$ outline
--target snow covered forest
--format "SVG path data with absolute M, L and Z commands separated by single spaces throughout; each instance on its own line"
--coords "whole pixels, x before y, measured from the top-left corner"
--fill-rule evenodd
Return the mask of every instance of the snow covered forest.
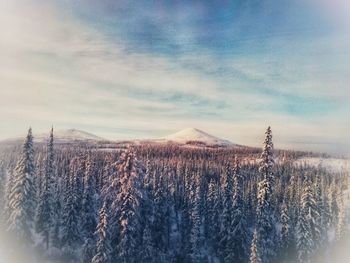
M 0 202 L 2 214 L 0 240 L 0 253 L 20 262 L 55 262 L 110 263 L 114 262 L 133 263 L 189 262 L 284 263 L 317 263 L 332 256 L 332 250 L 347 237 L 347 221 L 345 205 L 349 174 L 345 171 L 338 172 L 305 163 L 296 165 L 294 161 L 307 153 L 273 149 L 272 130 L 268 127 L 262 149 L 243 147 L 219 147 L 215 148 L 181 147 L 176 144 L 130 144 L 107 150 L 88 144 L 55 144 L 54 131 L 48 136 L 47 143 L 33 143 L 33 136 L 30 128 L 23 145 L 4 148 L 0 153 Z

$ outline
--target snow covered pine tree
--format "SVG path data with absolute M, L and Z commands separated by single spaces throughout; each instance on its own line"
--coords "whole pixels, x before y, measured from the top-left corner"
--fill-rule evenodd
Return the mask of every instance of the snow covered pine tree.
M 18 243 L 26 245 L 30 244 L 33 240 L 32 233 L 34 222 L 34 214 L 36 202 L 35 198 L 36 196 L 34 180 L 34 154 L 32 130 L 30 127 L 28 133 L 22 148 L 22 152 L 15 168 L 9 196 L 9 208 L 8 229 L 13 235 L 17 239 Z
M 39 195 L 39 200 L 37 209 L 36 222 L 36 231 L 42 234 L 44 239 L 44 243 L 46 247 L 46 250 L 49 249 L 52 227 L 54 224 L 54 220 L 53 216 L 54 214 L 52 210 L 54 201 L 53 198 L 53 180 L 54 180 L 53 176 L 54 168 L 53 170 L 54 154 L 53 144 L 54 140 L 53 133 L 53 127 L 50 133 L 50 135 L 47 146 L 47 153 L 45 165 L 45 171 L 43 175 L 42 182 L 42 191 L 40 197 Z
M 99 222 L 96 228 L 96 230 L 95 234 L 97 238 L 96 253 L 91 262 L 94 263 L 110 263 L 111 261 L 111 252 L 112 250 L 110 242 L 111 242 L 110 238 L 108 211 L 107 204 L 106 201 L 100 211 L 99 218 Z
M 257 239 L 256 244 L 259 255 L 262 263 L 267 263 L 272 262 L 275 255 L 275 242 L 276 238 L 275 221 L 273 216 L 272 203 L 271 205 L 272 194 L 274 183 L 273 167 L 274 163 L 274 158 L 272 136 L 272 132 L 270 127 L 268 127 L 264 143 L 259 170 L 261 174 L 262 180 L 258 186 L 258 198 L 257 215 L 256 230 L 257 232 L 256 237 Z

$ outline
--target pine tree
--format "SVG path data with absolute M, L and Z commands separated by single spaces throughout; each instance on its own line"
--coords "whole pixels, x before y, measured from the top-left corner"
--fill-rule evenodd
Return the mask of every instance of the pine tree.
M 339 209 L 337 201 L 338 189 L 336 186 L 335 179 L 332 179 L 332 181 L 328 191 L 328 195 L 329 205 L 331 217 L 331 224 L 334 226 L 336 226 L 338 219 Z
M 232 171 L 231 167 L 229 163 L 226 164 L 224 177 L 223 184 L 223 202 L 222 221 L 221 223 L 219 249 L 221 256 L 225 259 L 225 263 L 231 260 L 232 242 L 232 219 L 233 197 L 233 192 Z
M 301 206 L 297 229 L 298 234 L 297 239 L 297 244 L 298 258 L 301 263 L 309 263 L 311 257 L 314 252 L 314 239 L 313 232 L 314 234 L 313 228 L 314 222 L 313 213 L 315 202 L 312 191 L 310 178 L 306 177 L 303 189 L 303 193 L 301 199 Z
M 34 221 L 34 214 L 36 202 L 35 198 L 36 196 L 34 178 L 34 155 L 32 131 L 30 127 L 22 149 L 22 153 L 16 165 L 12 185 L 9 196 L 9 203 L 10 213 L 8 221 L 9 229 L 20 242 L 28 243 L 32 242 L 32 236 L 31 231 Z
M 306 209 L 306 213 L 308 213 L 308 215 L 310 226 L 313 244 L 313 249 L 315 252 L 321 242 L 320 237 L 321 239 L 321 230 L 320 225 L 318 225 L 320 216 L 316 201 L 314 188 L 312 186 L 311 175 L 307 173 L 305 181 L 306 186 L 304 190 L 304 194 L 302 196 L 302 209 Z
M 260 255 L 258 243 L 258 233 L 256 229 L 255 228 L 254 232 L 251 246 L 250 253 L 249 263 L 261 263 L 262 261 Z
M 268 180 L 270 184 L 269 188 L 271 192 L 273 189 L 274 183 L 275 181 L 273 173 L 274 157 L 274 148 L 272 140 L 272 132 L 271 127 L 268 127 L 266 133 L 265 132 L 266 137 L 265 138 L 263 147 L 263 151 L 261 155 L 261 160 L 259 170 L 263 178 Z
M 151 167 L 149 159 L 147 159 L 146 173 L 144 179 L 144 196 L 141 204 L 142 222 L 143 227 L 142 232 L 142 237 L 141 248 L 139 254 L 139 259 L 141 262 L 150 263 L 156 262 L 157 253 L 155 248 L 153 235 L 152 231 L 152 227 L 154 222 L 154 208 L 155 208 L 153 196 L 153 191 L 151 171 Z
M 70 166 L 70 171 L 68 179 L 69 180 L 65 190 L 65 201 L 63 209 L 62 221 L 61 240 L 61 244 L 66 253 L 70 256 L 74 257 L 75 248 L 81 244 L 81 239 L 79 225 L 79 203 L 78 196 L 76 188 L 76 168 L 80 158 L 75 158 L 72 162 Z
M 5 224 L 6 226 L 6 222 L 8 223 L 10 215 L 12 210 L 10 206 L 10 197 L 13 186 L 14 180 L 14 173 L 11 171 L 10 170 L 7 174 L 5 190 L 5 195 L 3 215 L 2 213 L 0 216 L 3 216 Z
M 81 219 L 82 233 L 85 239 L 83 247 L 84 253 L 84 262 L 90 262 L 93 255 L 92 252 L 92 248 L 95 242 L 94 237 L 94 232 L 96 228 L 97 223 L 96 221 L 95 208 L 94 187 L 93 183 L 94 173 L 94 165 L 90 154 L 85 164 L 84 187 L 83 197 L 82 204 L 82 215 Z
M 332 217 L 330 209 L 330 203 L 328 197 L 327 192 L 323 192 L 322 196 L 323 204 L 323 213 L 322 217 L 325 234 L 324 236 L 325 240 L 323 241 L 328 242 L 327 231 L 331 224 L 331 217 Z
M 6 176 L 6 171 L 4 163 L 1 159 L 0 161 L 0 211 L 2 211 L 4 210 L 5 202 L 5 194 Z M 2 216 L 0 213 L 0 220 L 2 220 Z
M 62 195 L 64 192 L 62 188 L 61 182 L 62 182 L 58 176 L 58 172 L 56 170 L 52 186 L 53 206 L 52 208 L 54 221 L 53 222 L 52 226 L 51 241 L 52 247 L 59 248 L 60 246 L 60 230 L 62 218 Z
M 143 193 L 141 182 L 143 182 L 143 176 L 141 166 L 131 149 L 122 154 L 121 163 L 118 169 L 120 176 L 120 184 L 121 190 L 117 197 L 120 208 L 119 220 L 120 228 L 120 233 L 118 247 L 118 255 L 121 262 L 137 262 L 138 249 L 141 241 L 141 230 L 140 207 L 142 201 Z
M 48 156 L 47 150 L 45 153 L 41 152 L 38 153 L 38 157 L 36 161 L 35 168 L 36 173 L 35 180 L 36 194 L 36 198 L 38 201 L 39 203 L 43 192 L 43 186 L 46 174 L 46 171 L 45 171 L 47 164 L 47 154 Z
M 166 201 L 167 203 L 166 196 L 166 189 L 163 177 L 158 176 L 156 182 L 154 197 L 154 222 L 152 231 L 154 236 L 155 246 L 159 253 L 165 252 L 166 246 L 166 242 L 167 236 L 166 238 L 167 229 L 166 214 L 167 206 Z
M 260 171 L 262 177 L 262 181 L 258 184 L 258 195 L 257 218 L 256 226 L 257 234 L 257 244 L 260 255 L 261 261 L 264 263 L 271 262 L 275 255 L 276 233 L 274 226 L 274 222 L 272 204 L 272 194 L 274 182 L 273 167 L 274 162 L 273 151 L 272 134 L 271 129 L 272 128 L 268 127 L 264 144 L 259 171 Z
M 281 254 L 282 259 L 288 259 L 290 255 L 291 245 L 290 223 L 290 218 L 288 212 L 288 208 L 285 202 L 283 202 L 281 209 L 282 209 L 280 217 L 281 230 L 280 237 L 280 244 Z
M 96 223 L 95 204 L 95 193 L 93 181 L 94 177 L 94 165 L 90 154 L 85 164 L 84 187 L 83 197 L 82 204 L 82 217 L 81 224 L 83 232 L 83 236 L 86 238 L 91 239 L 93 238 L 93 234 L 96 228 L 97 222 Z
M 82 247 L 82 262 L 91 262 L 91 261 L 95 254 L 95 251 L 96 241 L 94 237 L 84 237 L 84 241 Z
M 200 188 L 198 184 L 195 191 L 195 197 L 191 216 L 192 220 L 192 226 L 190 238 L 191 246 L 191 262 L 194 263 L 199 263 L 203 262 L 203 256 L 201 252 L 201 249 L 203 245 L 203 241 L 202 224 L 202 220 L 200 212 L 200 206 L 201 200 L 200 193 Z
M 120 205 L 118 197 L 121 191 L 121 186 L 120 175 L 118 171 L 118 167 L 119 163 L 117 162 L 113 162 L 113 158 L 108 158 L 106 165 L 104 169 L 104 183 L 102 187 L 101 196 L 101 200 L 107 203 L 109 210 L 110 225 L 109 227 L 111 235 L 111 242 L 110 242 L 112 249 L 113 247 L 111 254 L 111 258 L 116 259 L 118 253 L 117 248 L 119 240 L 120 224 L 119 226 Z
M 45 165 L 45 170 L 44 177 L 42 181 L 42 190 L 39 199 L 36 218 L 36 228 L 37 232 L 42 234 L 44 238 L 44 243 L 47 250 L 50 244 L 49 244 L 51 236 L 52 226 L 54 223 L 54 219 L 53 202 L 54 204 L 53 195 L 53 177 L 54 169 L 53 165 L 54 161 L 54 153 L 53 144 L 54 140 L 53 133 L 53 127 L 50 133 L 50 135 L 47 146 L 47 153 Z
M 299 205 L 300 207 L 299 201 L 298 188 L 299 190 L 298 180 L 298 176 L 296 176 L 292 171 L 292 174 L 289 180 L 289 185 L 287 194 L 288 202 L 289 213 L 290 217 L 291 225 L 290 224 L 291 230 L 294 230 L 296 228 L 296 224 L 298 220 L 299 210 L 298 212 Z M 294 235 L 294 231 L 290 231 L 291 235 Z
M 95 234 L 97 238 L 96 253 L 91 262 L 94 263 L 110 263 L 111 261 L 111 252 L 112 250 L 110 242 L 109 222 L 107 204 L 106 201 L 100 211 L 99 220 L 99 222 L 96 229 Z
M 315 249 L 320 249 L 320 248 L 325 241 L 327 237 L 327 218 L 328 216 L 326 211 L 325 210 L 325 204 L 321 186 L 321 180 L 320 175 L 316 175 L 315 188 L 315 208 L 317 212 L 315 220 L 315 225 L 316 229 L 314 239 L 315 245 Z
M 233 208 L 232 231 L 232 239 L 227 247 L 228 253 L 232 255 L 229 256 L 230 262 L 243 262 L 246 260 L 248 252 L 247 250 L 248 242 L 248 228 L 244 209 L 243 188 L 243 178 L 241 174 L 240 167 L 237 157 L 236 156 L 233 177 Z
M 109 156 L 105 158 L 104 163 L 103 170 L 102 168 L 101 184 L 100 199 L 109 203 L 111 203 L 111 199 L 113 199 L 116 194 L 117 188 L 118 190 L 117 183 L 118 185 L 116 175 L 115 166 L 113 163 L 111 156 Z
M 309 263 L 313 251 L 312 249 L 314 245 L 313 244 L 311 230 L 308 217 L 306 211 L 302 210 L 299 217 L 298 221 L 297 230 L 297 244 L 298 258 L 300 263 Z
M 343 239 L 345 235 L 346 228 L 345 219 L 345 212 L 343 198 L 341 194 L 340 194 L 337 199 L 339 211 L 338 220 L 336 227 L 336 240 L 338 241 Z
M 85 175 L 86 161 L 84 157 L 85 156 L 81 156 L 76 158 L 75 162 L 72 164 L 76 167 L 72 168 L 74 169 L 74 173 L 72 175 L 72 185 L 75 198 L 74 203 L 75 201 L 75 208 L 79 214 L 82 212 L 82 205 L 84 194 L 84 179 Z
M 209 237 L 213 251 L 216 253 L 218 251 L 220 238 L 220 231 L 221 219 L 220 215 L 222 208 L 221 203 L 220 188 L 218 184 L 212 179 L 209 184 L 208 189 L 207 199 L 208 219 L 207 217 L 208 232 L 207 236 Z
M 146 222 L 145 228 L 143 229 L 142 240 L 142 244 L 140 252 L 140 258 L 141 262 L 148 263 L 152 263 L 157 262 L 156 260 L 157 254 L 155 250 L 152 234 L 151 229 L 151 227 L 148 220 Z

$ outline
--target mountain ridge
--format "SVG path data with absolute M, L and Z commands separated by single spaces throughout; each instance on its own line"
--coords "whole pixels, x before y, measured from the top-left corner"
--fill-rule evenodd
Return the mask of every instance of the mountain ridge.
M 228 140 L 222 139 L 207 133 L 199 129 L 192 127 L 191 127 L 179 131 L 161 138 L 160 139 L 165 141 L 169 141 L 179 143 L 199 142 L 208 145 L 229 146 L 237 145 Z
M 70 129 L 66 129 L 54 130 L 54 141 L 57 143 L 67 143 L 77 141 L 82 141 L 80 142 L 89 141 L 103 141 L 107 140 L 103 138 L 91 133 L 82 130 L 71 128 Z M 45 133 L 37 133 L 33 132 L 33 136 L 34 142 L 44 142 L 48 140 L 49 136 L 49 132 Z M 0 141 L 3 142 L 15 142 L 24 140 L 25 136 L 24 134 L 23 137 L 20 137 L 8 138 Z

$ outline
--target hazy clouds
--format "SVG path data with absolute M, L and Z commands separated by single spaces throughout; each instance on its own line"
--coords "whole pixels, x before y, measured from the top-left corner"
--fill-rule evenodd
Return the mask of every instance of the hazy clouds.
M 157 137 L 191 125 L 238 143 L 253 145 L 259 145 L 266 125 L 272 125 L 276 139 L 276 146 L 316 149 L 345 152 L 350 143 L 348 132 L 350 127 L 349 84 L 349 39 L 343 30 L 337 30 L 333 21 L 329 21 L 330 29 L 314 28 L 315 21 L 304 21 L 307 35 L 303 25 L 295 24 L 287 15 L 283 31 L 279 28 L 269 35 L 273 23 L 269 19 L 270 26 L 253 32 L 247 26 L 247 33 L 237 24 L 228 24 L 227 30 L 221 30 L 222 17 L 206 11 L 204 5 L 191 16 L 192 6 L 183 5 L 176 14 L 162 8 L 163 19 L 158 12 L 154 19 L 149 15 L 161 9 L 144 8 L 146 16 L 137 7 L 131 8 L 129 20 L 116 6 L 110 10 L 101 8 L 90 9 L 78 1 L 75 5 L 36 0 L 26 1 L 4 1 L 0 5 L 0 86 L 0 118 L 3 124 L 0 133 L 2 138 L 20 134 L 30 125 L 37 131 L 47 130 L 52 123 L 59 128 L 80 128 L 113 139 L 139 137 Z M 259 23 L 250 17 L 241 17 L 241 24 L 250 22 Z M 205 25 L 210 34 L 201 26 L 195 25 L 198 21 Z M 239 35 L 232 39 L 230 33 Z M 98 16 L 105 13 L 104 17 L 98 20 Z M 138 14 L 147 18 L 137 19 Z

